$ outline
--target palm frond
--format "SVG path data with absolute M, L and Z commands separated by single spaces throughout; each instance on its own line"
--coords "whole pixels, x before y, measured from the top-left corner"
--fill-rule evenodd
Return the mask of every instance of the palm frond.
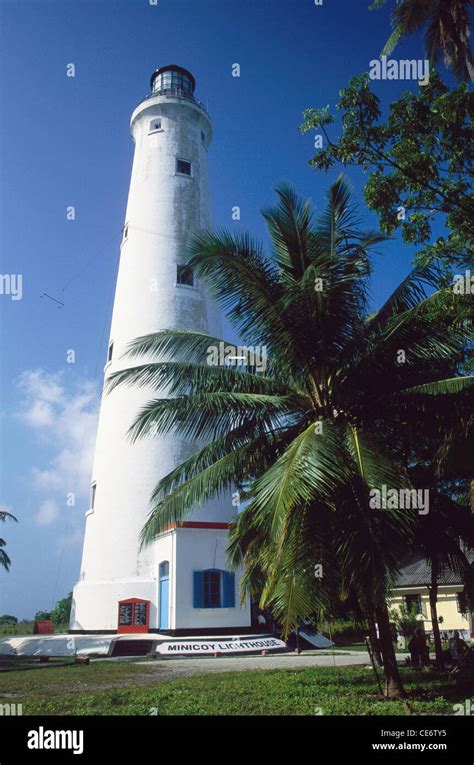
M 416 266 L 402 281 L 393 292 L 383 306 L 371 317 L 367 323 L 367 330 L 371 331 L 381 326 L 386 323 L 388 319 L 415 308 L 423 301 L 427 298 L 427 289 L 431 288 L 435 289 L 437 285 L 440 272 L 438 267 L 434 264 L 424 266 Z
M 408 388 L 400 391 L 401 395 L 410 395 L 417 394 L 434 396 L 441 395 L 450 395 L 459 393 L 470 389 L 474 384 L 474 376 L 466 376 L 464 377 L 458 377 L 426 383 Z
M 252 373 L 248 371 L 249 367 L 237 366 L 208 365 L 179 361 L 165 361 L 148 364 L 144 364 L 118 371 L 109 375 L 106 381 L 106 388 L 109 392 L 122 385 L 144 387 L 152 387 L 158 390 L 166 390 L 171 397 L 176 396 L 187 395 L 190 391 L 201 392 L 214 392 L 225 390 L 232 392 L 265 393 L 270 394 L 287 395 L 292 392 L 291 387 L 272 377 Z
M 279 206 L 263 209 L 262 215 L 266 221 L 273 244 L 277 263 L 283 279 L 300 280 L 308 266 L 308 240 L 311 223 L 311 207 L 310 202 L 301 200 L 292 188 L 285 183 L 275 189 L 279 199 Z
M 348 476 L 348 463 L 347 456 L 342 448 L 338 429 L 329 421 L 322 420 L 322 432 L 316 432 L 315 425 L 311 424 L 300 433 L 275 462 L 252 486 L 250 503 L 246 512 L 255 515 L 256 520 L 268 526 L 271 530 L 273 537 L 277 536 L 282 526 L 295 508 L 313 501 L 333 497 L 336 487 Z
M 396 26 L 387 40 L 380 54 L 380 57 L 390 55 L 393 51 L 404 33 L 401 25 Z
M 161 359 L 166 356 L 176 361 L 181 361 L 201 363 L 205 363 L 207 358 L 207 349 L 211 346 L 219 347 L 221 339 L 202 333 L 187 330 L 173 329 L 168 329 L 137 338 L 129 343 L 124 358 L 148 357 Z

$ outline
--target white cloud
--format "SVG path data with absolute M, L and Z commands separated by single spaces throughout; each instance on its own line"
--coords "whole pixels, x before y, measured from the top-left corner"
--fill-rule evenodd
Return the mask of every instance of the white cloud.
M 54 416 L 53 408 L 47 401 L 37 400 L 32 402 L 29 408 L 23 415 L 25 422 L 36 428 L 40 428 L 51 425 L 54 420 Z
M 32 467 L 33 488 L 40 494 L 49 495 L 43 499 L 36 517 L 37 524 L 46 525 L 55 522 L 63 512 L 74 510 L 66 504 L 67 495 L 75 493 L 75 508 L 87 508 L 99 404 L 97 387 L 94 381 L 62 372 L 52 373 L 40 369 L 32 371 L 26 371 L 20 376 L 19 385 L 22 396 L 19 417 L 26 426 L 34 430 L 37 438 L 50 456 L 41 464 Z
M 53 403 L 57 403 L 63 397 L 64 389 L 60 383 L 64 372 L 58 372 L 54 374 L 48 373 L 41 369 L 32 371 L 25 371 L 20 377 L 20 382 L 33 398 L 43 401 Z
M 49 525 L 57 519 L 59 515 L 59 508 L 57 502 L 53 499 L 48 499 L 41 502 L 39 509 L 35 517 L 35 520 L 38 525 Z

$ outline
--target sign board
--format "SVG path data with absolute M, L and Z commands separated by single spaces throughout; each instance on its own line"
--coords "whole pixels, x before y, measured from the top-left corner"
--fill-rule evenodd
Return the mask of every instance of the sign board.
M 233 640 L 224 640 L 212 639 L 204 641 L 196 640 L 191 640 L 163 642 L 157 646 L 156 652 L 161 655 L 191 654 L 196 655 L 200 655 L 220 653 L 230 653 L 259 652 L 263 650 L 287 649 L 286 643 L 279 639 L 275 638 L 262 638 L 250 639 L 241 638 Z
M 148 602 L 136 602 L 134 608 L 134 617 L 133 624 L 139 626 L 143 626 L 147 624 L 147 618 Z
M 123 601 L 119 601 L 118 608 L 118 622 L 117 633 L 143 633 L 149 631 L 149 611 L 150 601 L 137 598 L 131 598 Z
M 132 619 L 133 607 L 132 603 L 122 603 L 119 607 L 119 626 L 128 625 L 132 625 Z

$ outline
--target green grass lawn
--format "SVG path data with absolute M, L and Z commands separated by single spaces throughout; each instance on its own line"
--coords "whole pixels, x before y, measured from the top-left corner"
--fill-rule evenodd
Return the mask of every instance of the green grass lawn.
M 0 637 L 16 637 L 32 635 L 33 633 L 34 621 L 32 620 L 27 622 L 21 622 L 15 625 L 0 625 Z M 53 625 L 55 634 L 65 634 L 68 630 L 68 624 L 66 623 Z
M 365 652 L 368 656 L 367 652 L 367 648 L 365 643 L 355 643 L 351 644 L 344 644 L 340 645 L 336 644 L 333 650 L 342 651 L 352 651 Z
M 360 651 L 364 652 L 368 655 L 367 651 L 367 647 L 365 643 L 354 643 L 352 644 L 336 645 L 334 650 L 341 651 Z M 395 642 L 394 649 L 396 653 L 409 653 L 407 648 L 401 650 Z M 433 650 L 431 646 L 431 650 Z
M 352 667 L 270 670 L 261 670 L 204 675 L 175 679 L 161 677 L 167 669 L 160 664 L 128 662 L 95 662 L 89 665 L 49 666 L 41 668 L 0 673 L 0 703 L 23 704 L 23 714 L 60 715 L 257 715 L 404 715 L 410 712 L 417 714 L 453 714 L 453 704 L 465 702 L 469 688 L 461 686 L 445 674 L 402 670 L 409 697 L 409 708 L 402 702 L 395 701 L 387 702 L 381 699 L 371 671 L 362 667 Z

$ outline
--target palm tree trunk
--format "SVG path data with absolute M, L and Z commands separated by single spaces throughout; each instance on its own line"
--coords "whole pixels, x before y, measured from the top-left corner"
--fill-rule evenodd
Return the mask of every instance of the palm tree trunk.
M 372 611 L 369 611 L 366 616 L 368 625 L 368 632 L 370 644 L 374 661 L 377 667 L 381 667 L 383 663 L 380 648 L 379 640 L 377 636 L 376 624 L 374 615 Z
M 385 601 L 381 605 L 376 608 L 376 614 L 379 630 L 379 642 L 382 655 L 385 680 L 385 685 L 384 694 L 385 698 L 394 699 L 404 698 L 406 694 L 403 686 L 396 659 L 394 647 L 392 641 L 392 637 L 387 607 Z
M 436 660 L 436 664 L 439 669 L 444 669 L 444 661 L 437 611 L 437 605 L 438 585 L 437 581 L 438 577 L 438 562 L 436 558 L 433 558 L 431 565 L 431 586 L 428 588 L 429 592 L 430 615 L 432 626 Z

